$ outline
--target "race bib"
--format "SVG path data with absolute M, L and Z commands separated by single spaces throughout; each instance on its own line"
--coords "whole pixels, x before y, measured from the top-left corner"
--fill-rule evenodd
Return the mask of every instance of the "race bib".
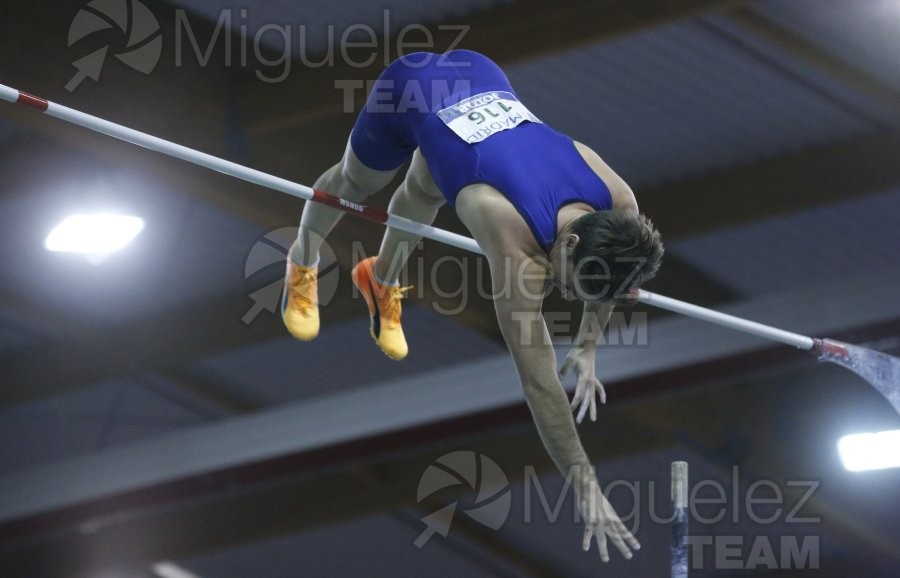
M 455 134 L 470 144 L 478 143 L 501 131 L 511 129 L 526 121 L 542 122 L 526 108 L 512 93 L 505 91 L 493 91 L 475 95 L 439 111 L 437 115 Z

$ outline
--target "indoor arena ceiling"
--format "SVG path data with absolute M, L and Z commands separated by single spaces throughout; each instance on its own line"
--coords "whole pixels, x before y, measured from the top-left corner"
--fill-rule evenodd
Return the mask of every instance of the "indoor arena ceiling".
M 494 319 L 493 304 L 476 291 L 476 259 L 437 279 L 467 288 L 465 308 L 413 264 L 410 275 L 423 292 L 404 306 L 411 358 L 397 365 L 372 346 L 363 306 L 350 291 L 351 241 L 376 252 L 382 228 L 345 218 L 330 239 L 338 274 L 319 340 L 304 345 L 289 338 L 276 314 L 285 247 L 303 203 L 3 103 L 0 107 L 0 243 L 0 489 L 0 576 L 149 577 L 154 562 L 172 560 L 198 578 L 388 575 L 477 576 L 658 576 L 668 571 L 667 527 L 646 523 L 637 559 L 601 568 L 598 556 L 581 555 L 578 527 L 515 520 L 494 535 L 469 520 L 447 538 L 414 548 L 428 504 L 416 503 L 418 476 L 436 457 L 459 448 L 492 456 L 510 473 L 513 504 L 523 504 L 523 466 L 532 465 L 554 496 L 561 481 L 543 453 Z M 210 42 L 222 11 L 233 10 L 232 35 L 270 25 L 305 26 L 310 54 L 329 50 L 325 31 L 357 24 L 374 28 L 381 46 L 409 23 L 432 30 L 439 51 L 457 37 L 441 24 L 472 26 L 460 44 L 495 57 L 536 116 L 594 148 L 631 183 L 641 208 L 658 224 L 668 248 L 666 265 L 649 289 L 799 331 L 825 331 L 896 353 L 900 184 L 900 2 L 821 0 L 608 0 L 484 0 L 376 3 L 360 0 L 249 3 L 246 18 L 232 2 L 143 0 L 162 27 L 163 54 L 153 74 L 144 75 L 109 57 L 99 77 L 67 92 L 78 47 L 67 47 L 69 25 L 83 4 L 39 0 L 0 6 L 0 83 L 307 185 L 340 157 L 363 91 L 346 103 L 336 81 L 375 79 L 383 64 L 309 68 L 297 59 L 281 83 L 260 80 L 284 70 L 277 65 L 239 65 L 239 47 L 214 46 L 206 66 L 192 54 L 175 64 L 176 9 L 185 10 L 199 42 Z M 734 463 L 743 467 L 742 492 L 756 479 L 824 478 L 807 512 L 827 521 L 804 531 L 821 537 L 821 576 L 893 576 L 899 564 L 897 514 L 899 469 L 859 481 L 831 457 L 836 436 L 862 424 L 895 429 L 899 419 L 860 381 L 788 350 L 650 311 L 650 343 L 636 348 L 611 347 L 599 356 L 611 397 L 598 423 L 579 427 L 602 478 L 655 482 L 663 509 L 670 460 L 690 460 L 697 479 L 728 480 Z M 43 238 L 60 218 L 86 205 L 141 213 L 148 226 L 132 247 L 99 266 L 43 250 Z M 785 535 L 782 525 L 756 529 L 726 523 L 697 526 L 710 533 Z M 427 241 L 415 256 L 425 263 L 462 252 Z M 323 427 L 298 440 L 297 415 Z M 465 233 L 446 209 L 436 225 Z M 44 501 L 27 487 L 50 487 L 64 486 Z M 171 463 L 153 463 L 154 447 L 173 452 Z M 545 308 L 575 314 L 579 312 L 555 297 Z M 382 192 L 370 204 L 386 207 L 390 193 Z M 462 500 L 477 501 L 476 492 L 459 491 Z M 393 23 L 383 37 L 384 9 Z

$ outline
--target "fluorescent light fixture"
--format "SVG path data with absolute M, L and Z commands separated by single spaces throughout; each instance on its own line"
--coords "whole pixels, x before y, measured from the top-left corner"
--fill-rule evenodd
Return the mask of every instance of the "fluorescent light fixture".
M 144 220 L 138 217 L 113 214 L 76 214 L 65 219 L 51 231 L 44 243 L 46 250 L 57 252 L 74 252 L 94 256 L 105 255 L 122 249 L 140 233 L 144 226 Z
M 152 568 L 154 573 L 160 578 L 200 578 L 199 576 L 185 569 L 170 561 L 161 561 L 154 564 Z
M 875 433 L 862 433 L 843 436 L 837 443 L 839 453 L 845 468 L 850 471 L 865 471 L 900 467 L 900 430 L 888 430 Z

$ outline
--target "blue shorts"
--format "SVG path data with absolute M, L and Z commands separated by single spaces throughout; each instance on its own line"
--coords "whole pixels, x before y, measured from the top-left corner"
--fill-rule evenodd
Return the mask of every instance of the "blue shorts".
M 513 91 L 505 74 L 491 59 L 476 52 L 465 50 L 455 50 L 442 54 L 420 52 L 407 55 L 392 62 L 377 79 L 363 109 L 359 114 L 351 134 L 351 145 L 355 154 L 368 167 L 378 170 L 391 170 L 399 167 L 409 160 L 417 147 L 437 153 L 446 145 L 441 138 L 453 136 L 438 126 L 427 126 L 438 131 L 425 131 L 429 117 L 441 109 L 478 93 L 493 90 Z

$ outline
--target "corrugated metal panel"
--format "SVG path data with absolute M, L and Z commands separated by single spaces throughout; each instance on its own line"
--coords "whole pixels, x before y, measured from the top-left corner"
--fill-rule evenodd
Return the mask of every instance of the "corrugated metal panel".
M 771 0 L 753 4 L 754 9 L 777 22 L 788 27 L 822 49 L 862 69 L 895 89 L 900 91 L 900 3 L 893 0 Z
M 804 212 L 766 220 L 737 228 L 670 243 L 667 248 L 670 253 L 689 262 L 705 273 L 741 293 L 753 296 L 807 286 L 814 286 L 900 268 L 898 249 L 900 245 L 900 190 L 889 193 L 819 208 Z
M 200 372 L 219 389 L 261 406 L 315 397 L 430 371 L 504 353 L 503 345 L 423 307 L 409 306 L 404 311 L 404 328 L 413 354 L 401 364 L 385 357 L 369 337 L 365 305 L 360 301 L 360 317 L 351 321 L 324 326 L 320 338 L 310 343 L 301 343 L 289 338 L 267 342 L 226 353 L 195 363 L 191 370 Z M 161 435 L 228 416 L 225 411 L 208 401 L 155 376 L 142 376 L 133 381 L 108 381 L 51 397 L 26 402 L 0 410 L 0 474 L 11 472 Z M 339 354 L 352 351 L 353 363 L 341 363 Z M 0 349 L 5 343 L 6 331 L 0 328 Z
M 392 0 L 374 3 L 363 0 L 352 0 L 337 2 L 330 0 L 306 0 L 302 2 L 285 0 L 277 0 L 264 3 L 257 3 L 243 11 L 226 2 L 209 2 L 202 0 L 179 0 L 177 4 L 205 18 L 217 21 L 224 10 L 230 10 L 232 25 L 236 30 L 245 25 L 251 39 L 262 26 L 271 25 L 290 29 L 294 55 L 299 55 L 302 48 L 307 54 L 319 54 L 329 45 L 336 45 L 347 28 L 353 25 L 367 26 L 380 36 L 386 28 L 395 34 L 405 26 L 411 24 L 431 24 L 441 22 L 448 23 L 472 12 L 514 2 L 516 0 L 432 0 L 425 2 L 414 0 Z M 274 47 L 271 43 L 280 42 L 275 33 L 268 33 L 263 38 L 267 45 Z M 408 41 L 422 41 L 421 34 L 411 33 Z
M 135 383 L 118 381 L 101 383 L 52 397 L 27 402 L 0 410 L 0 474 L 11 473 L 72 457 L 88 455 L 113 446 L 163 434 L 208 421 L 209 414 L 200 415 L 189 407 L 207 407 L 210 413 L 214 410 L 184 391 L 172 392 L 190 403 L 180 404 L 141 387 Z
M 312 398 L 432 370 L 457 364 L 463 364 L 492 355 L 502 354 L 505 350 L 502 344 L 464 326 L 450 317 L 438 315 L 424 306 L 408 306 L 404 308 L 404 331 L 410 346 L 411 355 L 400 364 L 387 358 L 370 338 L 365 306 L 360 300 L 359 318 L 341 323 L 323 326 L 321 334 L 314 342 L 302 343 L 287 337 L 215 356 L 196 363 L 191 367 L 219 386 L 245 398 L 253 399 L 262 406 Z M 352 352 L 353 363 L 341 363 L 341 352 Z
M 900 125 L 900 96 L 889 104 L 885 100 L 865 94 L 824 68 L 825 64 L 811 64 L 819 60 L 814 54 L 795 54 L 790 50 L 781 49 L 743 26 L 738 21 L 726 16 L 707 16 L 702 19 L 715 29 L 718 34 L 729 42 L 738 45 L 759 60 L 768 62 L 770 66 L 781 70 L 784 75 L 820 94 L 836 106 L 860 118 L 866 118 L 876 125 Z M 847 63 L 841 54 L 835 54 L 833 50 L 810 43 L 811 50 L 822 55 L 821 61 L 830 58 L 838 62 L 843 62 L 848 69 L 855 69 L 863 73 L 864 67 L 858 68 L 856 63 Z M 783 28 L 786 36 L 795 35 L 794 31 L 763 14 L 763 21 L 768 20 L 772 23 L 773 34 L 778 34 L 778 28 Z M 888 84 L 884 84 L 885 91 L 891 90 Z
M 809 71 L 795 71 L 796 64 L 786 57 L 777 65 L 742 41 L 722 18 L 702 17 L 667 25 L 607 42 L 548 56 L 506 70 L 518 93 L 539 117 L 562 131 L 595 147 L 632 185 L 643 186 L 657 184 L 873 131 L 891 121 L 846 101 L 833 85 L 815 85 L 816 79 Z
M 509 563 L 486 553 L 477 545 L 461 537 L 462 531 L 452 533 L 452 541 L 436 535 L 421 550 L 412 545 L 422 530 L 416 523 L 423 514 L 405 516 L 386 514 L 358 518 L 305 531 L 211 552 L 179 561 L 179 565 L 202 577 L 264 576 L 268 578 L 325 577 L 371 577 L 488 578 L 525 576 Z M 416 496 L 411 488 L 410 501 Z
M 555 471 L 535 478 L 532 471 L 504 471 L 510 484 L 497 486 L 486 498 L 478 493 L 489 484 L 481 477 L 475 484 L 477 489 L 456 498 L 457 507 L 450 522 L 447 537 L 434 535 L 421 551 L 412 544 L 427 526 L 420 520 L 431 511 L 416 508 L 359 519 L 181 560 L 179 564 L 200 576 L 264 575 L 268 578 L 320 575 L 319 568 L 328 567 L 328 576 L 466 576 L 470 578 L 535 575 L 507 566 L 510 562 L 493 554 L 483 543 L 469 538 L 456 520 L 482 506 L 480 521 L 495 513 L 499 529 L 485 529 L 499 543 L 523 554 L 523 561 L 533 560 L 554 570 L 554 575 L 576 578 L 603 576 L 638 578 L 669 576 L 672 520 L 670 462 L 687 459 L 692 500 L 691 536 L 710 538 L 708 546 L 691 552 L 694 570 L 714 567 L 717 548 L 712 545 L 712 537 L 725 537 L 747 557 L 752 545 L 762 541 L 777 553 L 782 535 L 812 544 L 828 544 L 817 557 L 825 568 L 840 541 L 832 526 L 810 523 L 801 525 L 791 520 L 813 515 L 806 507 L 797 516 L 787 516 L 797 500 L 778 498 L 780 503 L 769 507 L 753 501 L 774 496 L 769 486 L 759 487 L 760 474 L 743 468 L 732 469 L 725 458 L 716 459 L 674 443 L 672 447 L 597 463 L 598 478 L 615 510 L 640 541 L 641 549 L 627 562 L 611 544 L 609 564 L 602 563 L 595 543 L 587 553 L 579 551 L 584 527 L 576 512 L 572 487 Z M 345 555 L 344 537 L 361 534 L 371 538 L 354 544 L 354 556 Z M 509 510 L 497 506 L 498 497 L 509 495 Z M 756 564 L 775 568 L 778 559 L 773 556 Z M 462 488 L 468 483 L 457 472 L 453 472 Z M 410 480 L 410 502 L 416 480 Z M 500 461 L 501 456 L 485 456 L 491 459 Z M 696 575 L 713 575 L 699 570 Z M 402 570 L 396 560 L 403 558 Z

